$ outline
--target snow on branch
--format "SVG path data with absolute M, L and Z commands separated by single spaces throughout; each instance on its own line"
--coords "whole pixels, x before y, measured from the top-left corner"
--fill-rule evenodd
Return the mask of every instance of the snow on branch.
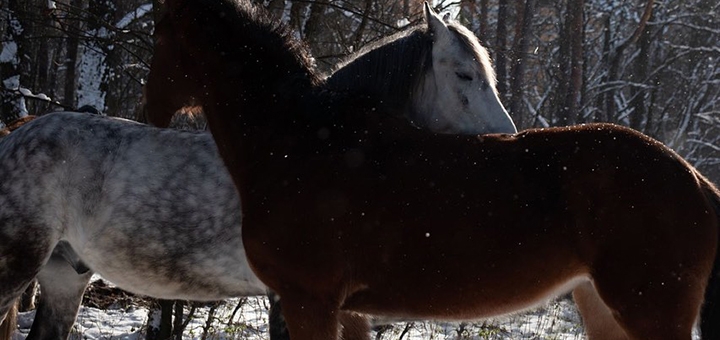
M 125 29 L 129 25 L 136 19 L 143 17 L 146 14 L 151 11 L 153 7 L 152 4 L 146 4 L 139 7 L 132 11 L 127 14 L 115 24 L 115 27 L 119 29 Z
M 61 107 L 66 110 L 73 110 L 74 108 L 63 104 L 53 100 L 48 96 L 43 93 L 34 94 L 32 91 L 26 88 L 17 87 L 15 88 L 3 88 L 2 90 L 3 92 L 21 96 L 26 99 L 31 99 L 45 102 Z
M 665 44 L 670 47 L 676 49 L 680 50 L 695 51 L 701 52 L 720 53 L 720 47 L 718 46 L 695 46 L 681 45 L 670 43 L 669 41 L 665 41 Z

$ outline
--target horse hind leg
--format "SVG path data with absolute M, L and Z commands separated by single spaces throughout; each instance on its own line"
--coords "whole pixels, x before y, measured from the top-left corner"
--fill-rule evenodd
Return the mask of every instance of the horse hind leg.
M 629 338 L 621 326 L 617 322 L 613 313 L 602 300 L 591 282 L 587 281 L 582 283 L 573 290 L 573 298 L 581 314 L 586 335 L 589 340 L 605 339 L 606 340 L 625 340 Z
M 22 275 L 28 272 L 27 270 L 20 270 L 15 277 L 9 277 L 12 273 L 8 265 L 4 268 L 0 268 L 0 287 L 5 288 L 0 291 L 0 340 L 6 340 L 11 339 L 14 332 L 17 327 L 17 315 L 21 297 L 23 293 L 31 282 L 33 282 L 33 278 L 23 279 L 28 275 Z M 6 256 L 6 264 L 14 260 L 8 258 L 15 257 L 13 253 Z
M 370 325 L 368 319 L 361 315 L 345 311 L 340 311 L 339 322 L 341 326 L 340 339 L 345 340 L 370 340 Z M 271 305 L 270 310 L 269 320 L 270 340 L 290 340 L 285 320 L 282 314 L 280 300 L 279 296 L 272 292 L 268 292 L 268 297 Z
M 37 290 L 37 283 L 34 279 L 24 292 L 21 297 L 16 299 L 15 302 L 8 312 L 4 319 L 0 324 L 0 340 L 6 340 L 11 339 L 17 327 L 17 320 L 18 312 L 24 312 L 29 311 L 35 308 L 35 297 Z
M 594 276 L 595 300 L 599 300 L 595 306 L 602 302 L 606 309 L 594 309 L 596 315 L 612 315 L 617 324 L 611 327 L 617 332 L 618 327 L 627 334 L 627 339 L 639 340 L 643 339 L 664 340 L 692 340 L 692 334 L 703 299 L 704 283 L 687 276 L 681 280 L 664 276 L 662 280 L 652 273 L 646 273 L 642 275 L 643 279 L 641 286 L 630 278 L 614 273 L 610 275 Z M 612 338 L 591 326 L 591 331 L 596 334 L 595 339 Z M 584 321 L 594 317 L 592 313 L 583 316 Z M 583 307 L 585 314 L 588 310 L 587 306 Z M 605 326 L 612 323 L 608 321 Z M 589 321 L 592 326 L 594 321 Z
M 27 340 L 42 339 L 67 339 L 75 321 L 85 289 L 93 273 L 89 271 L 79 274 L 75 267 L 61 254 L 56 250 L 37 276 L 41 292 L 34 321 Z
M 6 220 L 0 217 L 0 254 L 4 254 L 0 259 L 0 324 L 4 321 L 11 308 L 16 308 L 17 301 L 41 269 L 45 260 L 49 257 L 52 247 L 52 236 L 48 233 L 43 234 L 42 230 L 30 227 L 21 229 L 10 227 Z
M 298 294 L 288 294 L 282 292 L 280 302 L 282 307 L 282 311 L 286 322 L 289 335 L 291 340 L 337 340 L 339 335 L 339 320 L 341 312 L 339 308 L 339 303 L 326 299 L 310 296 L 302 293 Z
M 35 309 L 35 300 L 38 285 L 36 280 L 33 280 L 24 291 L 21 297 L 16 299 L 16 301 L 10 309 L 5 318 L 0 324 L 0 340 L 7 340 L 11 339 L 17 327 L 17 322 L 18 312 L 26 312 Z

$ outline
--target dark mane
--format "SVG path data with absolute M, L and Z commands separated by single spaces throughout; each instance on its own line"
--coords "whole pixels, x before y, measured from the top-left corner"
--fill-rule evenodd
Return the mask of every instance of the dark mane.
M 213 48 L 222 57 L 223 73 L 232 79 L 241 73 L 245 79 L 255 79 L 261 84 L 271 84 L 281 87 L 288 85 L 283 83 L 299 82 L 304 86 L 312 86 L 320 82 L 320 77 L 315 73 L 312 59 L 304 43 L 293 37 L 289 28 L 284 24 L 273 21 L 264 10 L 245 1 L 183 1 L 178 4 L 179 8 L 173 11 L 179 17 L 172 19 L 180 22 L 195 21 L 191 25 L 202 28 L 203 32 L 199 32 L 205 41 L 206 46 Z
M 374 106 L 380 104 L 391 111 L 402 110 L 415 89 L 422 76 L 431 66 L 432 39 L 423 26 L 401 32 L 367 45 L 344 61 L 336 66 L 335 70 L 326 81 L 327 88 L 339 94 L 351 91 L 357 97 L 355 101 L 361 103 L 370 101 Z

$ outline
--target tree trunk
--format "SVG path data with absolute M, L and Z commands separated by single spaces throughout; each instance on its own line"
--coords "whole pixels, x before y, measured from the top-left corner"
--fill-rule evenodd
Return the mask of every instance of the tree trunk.
M 486 45 L 489 40 L 487 36 L 489 32 L 488 21 L 488 0 L 480 0 L 479 30 L 478 35 L 480 40 L 483 45 Z
M 570 121 L 566 107 L 566 98 L 570 86 L 571 52 L 571 43 L 573 35 L 571 31 L 571 9 L 573 0 L 568 0 L 565 7 L 564 18 L 559 25 L 561 25 L 558 40 L 557 65 L 555 71 L 555 76 L 557 84 L 551 96 L 551 113 L 555 115 L 554 119 L 550 120 L 557 125 L 567 125 Z
M 609 57 L 609 64 L 607 82 L 612 84 L 621 78 L 619 72 L 620 68 L 620 64 L 625 50 L 637 41 L 641 34 L 645 30 L 645 26 L 652 13 L 652 9 L 654 4 L 654 0 L 648 0 L 643 13 L 635 30 L 631 37 L 628 38 L 616 47 L 614 51 L 612 51 Z M 617 110 L 614 99 L 615 94 L 614 85 L 610 85 L 611 87 L 607 89 L 605 101 L 606 105 L 606 114 L 610 120 L 616 120 Z
M 303 24 L 304 19 L 304 13 L 309 3 L 298 1 L 293 1 L 291 6 L 290 13 L 290 19 L 289 23 L 290 27 L 296 31 L 300 36 L 300 37 L 304 39 L 305 35 Z
M 649 27 L 645 28 L 639 38 L 638 43 L 640 50 L 638 55 L 634 61 L 633 68 L 633 73 L 630 78 L 635 83 L 645 83 L 647 80 L 650 61 L 649 57 L 651 40 L 650 36 Z M 630 87 L 631 99 L 630 106 L 634 109 L 629 120 L 631 129 L 632 128 L 643 132 L 643 121 L 647 127 L 650 119 L 646 103 L 647 89 L 636 86 Z
M 320 40 L 320 36 L 322 32 L 323 20 L 323 16 L 325 12 L 325 4 L 315 2 L 310 5 L 310 13 L 304 27 L 305 39 L 310 46 L 317 46 L 317 42 Z
M 283 13 L 285 8 L 285 0 L 271 0 L 268 5 L 267 7 L 268 11 L 273 19 L 278 21 L 282 20 Z
M 180 300 L 176 300 L 174 304 L 174 314 L 173 329 L 173 333 L 175 340 L 182 340 L 182 335 L 184 330 L 183 323 L 183 315 L 185 302 Z
M 607 84 L 609 77 L 609 64 L 612 39 L 610 15 L 605 15 L 603 22 L 603 43 L 602 56 L 599 63 L 607 68 L 605 73 L 601 78 L 601 84 Z M 596 97 L 596 110 L 593 119 L 596 122 L 608 121 L 609 118 L 608 113 L 608 92 L 601 88 L 602 92 Z
M 172 326 L 173 304 L 173 300 L 163 300 L 157 299 L 150 310 L 148 319 L 145 340 L 167 340 L 172 338 Z M 157 328 L 153 326 L 156 320 L 154 311 L 159 308 L 160 312 L 160 321 Z
M 65 73 L 64 93 L 62 102 L 65 106 L 72 107 L 76 107 L 76 99 L 78 72 L 78 54 L 80 47 L 79 33 L 81 29 L 79 20 L 73 20 L 66 23 L 66 35 L 67 33 L 66 44 Z M 86 8 L 83 4 L 83 0 L 71 0 L 71 7 L 77 9 L 82 9 Z
M 498 7 L 498 14 L 496 36 L 496 64 L 497 86 L 501 101 L 505 102 L 505 98 L 507 90 L 507 68 L 506 64 L 507 24 L 508 16 L 507 12 L 508 4 L 508 0 L 499 0 Z
M 571 52 L 570 69 L 568 80 L 567 93 L 565 98 L 565 102 L 561 110 L 563 119 L 566 120 L 560 124 L 567 125 L 573 124 L 577 121 L 582 85 L 584 52 L 583 45 L 583 18 L 584 0 L 577 0 L 573 1 L 568 1 L 568 30 L 570 41 Z
M 363 45 L 363 41 L 364 33 L 366 27 L 369 19 L 371 15 L 373 0 L 364 0 L 364 8 L 363 13 L 360 24 L 359 24 L 354 36 L 353 41 L 353 50 L 357 50 Z
M 476 5 L 474 0 L 460 0 L 460 11 L 459 20 L 472 30 L 474 33 L 479 34 L 478 27 L 478 23 L 475 19 L 479 17 L 478 16 Z
M 45 39 L 20 39 L 19 44 L 19 49 L 25 57 L 19 65 L 23 86 L 36 93 L 43 93 L 53 98 L 56 92 L 56 84 L 54 80 L 55 69 L 54 58 L 60 48 L 57 40 L 51 38 L 57 36 L 57 32 L 54 26 L 56 22 L 53 18 L 54 13 L 52 9 L 47 9 L 46 1 L 32 0 L 23 3 L 23 37 L 45 37 Z M 44 113 L 52 109 L 49 103 L 37 100 L 28 100 L 26 104 L 29 113 L 36 114 Z
M 515 45 L 513 55 L 514 55 L 510 89 L 511 95 L 509 106 L 509 110 L 519 128 L 523 125 L 524 114 L 523 105 L 523 89 L 526 57 L 529 37 L 534 10 L 535 0 L 526 0 L 523 7 L 522 12 L 523 13 L 519 30 L 516 31 Z
M 19 42 L 22 33 L 22 29 L 20 21 L 17 15 L 20 3 L 20 0 L 10 0 L 2 4 L 2 13 L 4 17 L 3 24 L 8 26 L 4 27 L 3 45 L 3 49 L 5 53 L 11 52 L 14 45 L 15 53 L 6 56 L 6 60 L 0 61 L 0 77 L 3 81 L 0 96 L 0 119 L 4 122 L 9 122 L 22 116 L 24 108 L 24 99 L 18 94 L 17 90 L 20 85 L 20 72 L 18 66 L 20 62 L 19 56 L 22 50 Z

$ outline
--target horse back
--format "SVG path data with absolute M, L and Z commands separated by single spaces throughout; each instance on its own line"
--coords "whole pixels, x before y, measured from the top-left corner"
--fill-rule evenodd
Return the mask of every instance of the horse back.
M 540 298 L 570 288 L 565 285 L 575 279 L 626 275 L 633 271 L 653 276 L 662 271 L 662 281 L 686 279 L 710 268 L 708 249 L 714 249 L 717 221 L 693 171 L 680 157 L 661 144 L 632 130 L 611 125 L 590 125 L 582 127 L 533 130 L 515 135 L 461 136 L 428 134 L 399 127 L 393 133 L 369 135 L 360 128 L 357 136 L 337 143 L 343 146 L 329 152 L 321 148 L 301 162 L 294 162 L 292 146 L 283 156 L 267 159 L 272 166 L 243 184 L 245 223 L 243 235 L 251 262 L 266 276 L 274 265 L 296 268 L 299 285 L 313 287 L 314 277 L 331 275 L 337 278 L 326 285 L 347 283 L 346 308 L 373 313 L 388 313 L 388 305 L 401 309 L 424 310 L 418 317 L 430 316 L 446 308 L 455 308 L 459 317 L 497 314 L 494 308 L 509 300 L 508 309 L 534 305 Z M 290 263 L 272 263 L 266 248 L 255 244 L 274 244 Z M 272 277 L 261 277 L 271 288 L 282 289 Z M 338 257 L 328 257 L 313 249 L 331 249 Z M 677 268 L 672 277 L 663 269 L 670 263 Z M 692 268 L 681 268 L 686 263 L 699 264 Z M 373 130 L 388 131 L 388 120 L 382 128 Z M 468 305 L 459 299 L 479 302 Z M 625 263 L 624 269 L 618 269 L 617 263 Z M 302 215 L 301 220 L 287 218 Z

